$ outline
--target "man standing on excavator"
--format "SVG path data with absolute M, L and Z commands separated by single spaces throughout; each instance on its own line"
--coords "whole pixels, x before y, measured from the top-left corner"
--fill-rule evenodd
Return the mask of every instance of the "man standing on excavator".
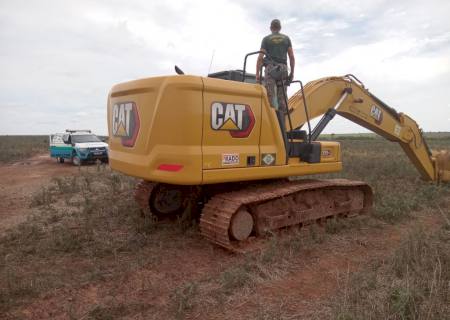
M 290 38 L 285 35 L 280 33 L 281 27 L 280 19 L 273 19 L 270 26 L 271 33 L 263 38 L 260 51 L 265 52 L 259 54 L 256 67 L 256 81 L 259 82 L 261 75 L 261 66 L 265 65 L 265 77 L 264 82 L 271 105 L 276 109 L 286 112 L 287 108 L 284 96 L 287 97 L 286 84 L 294 78 L 295 59 Z M 289 56 L 290 67 L 290 71 L 288 75 L 287 60 L 287 56 Z M 286 83 L 283 86 L 282 82 Z M 266 57 L 263 59 L 265 53 Z

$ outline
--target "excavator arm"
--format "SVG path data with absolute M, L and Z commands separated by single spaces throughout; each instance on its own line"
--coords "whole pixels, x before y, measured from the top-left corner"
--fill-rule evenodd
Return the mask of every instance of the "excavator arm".
M 311 134 L 311 139 L 315 140 L 331 119 L 338 114 L 368 129 L 393 142 L 398 142 L 421 175 L 423 179 L 431 181 L 450 181 L 450 155 L 449 151 L 432 152 L 429 148 L 417 123 L 411 118 L 405 114 L 397 112 L 375 96 L 355 77 L 351 75 L 340 77 L 331 77 L 319 79 L 308 83 L 304 88 L 293 95 L 288 101 L 289 109 L 288 119 L 296 128 L 300 128 L 310 119 L 323 116 Z

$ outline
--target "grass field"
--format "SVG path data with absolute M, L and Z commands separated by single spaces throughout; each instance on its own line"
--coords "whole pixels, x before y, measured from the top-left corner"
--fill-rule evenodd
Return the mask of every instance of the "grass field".
M 354 136 L 341 138 L 334 136 L 342 144 L 344 168 L 343 172 L 325 177 L 344 177 L 368 182 L 375 191 L 375 208 L 370 216 L 329 222 L 325 227 L 314 226 L 292 232 L 285 237 L 275 235 L 267 240 L 267 247 L 261 252 L 245 256 L 233 256 L 205 242 L 199 235 L 196 222 L 180 220 L 172 223 L 157 224 L 151 217 L 142 218 L 132 198 L 132 192 L 136 180 L 111 171 L 108 167 L 100 166 L 83 167 L 75 176 L 55 178 L 31 195 L 30 208 L 34 213 L 27 221 L 9 230 L 0 237 L 0 314 L 9 319 L 44 317 L 76 319 L 362 319 L 445 319 L 450 313 L 450 186 L 424 183 L 399 146 L 373 136 Z M 290 282 L 299 271 L 299 267 L 313 254 L 319 260 L 338 243 L 364 243 L 366 235 L 378 234 L 384 230 L 405 230 L 405 235 L 391 243 L 394 248 L 386 255 L 373 257 L 359 264 L 355 271 L 338 274 L 334 279 L 335 287 L 305 313 L 299 311 L 288 286 L 273 298 L 271 294 L 275 284 Z M 429 138 L 430 148 L 450 148 L 450 135 L 444 134 Z M 424 216 L 441 222 L 437 225 L 427 225 L 420 222 Z M 314 285 L 327 287 L 319 275 Z M 32 142 L 23 142 L 28 147 Z
M 344 169 L 341 173 L 321 176 L 326 178 L 331 177 L 339 177 L 367 182 L 374 190 L 377 216 L 387 221 L 401 219 L 403 215 L 408 216 L 409 212 L 420 209 L 423 205 L 437 198 L 440 190 L 444 187 L 422 182 L 416 169 L 398 145 L 387 141 L 375 135 L 368 137 L 360 138 L 344 136 L 344 139 L 339 139 L 343 153 Z M 444 133 L 441 138 L 434 137 L 427 140 L 431 149 L 450 149 L 450 135 Z
M 48 136 L 0 136 L 0 163 L 6 163 L 15 161 L 19 160 L 23 160 L 37 154 L 48 152 L 49 144 Z

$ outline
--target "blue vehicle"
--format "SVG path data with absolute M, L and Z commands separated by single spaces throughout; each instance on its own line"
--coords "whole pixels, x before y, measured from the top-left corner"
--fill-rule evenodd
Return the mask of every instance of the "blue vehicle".
M 66 133 L 58 133 L 50 135 L 49 139 L 50 143 L 50 156 L 57 159 L 60 163 L 64 163 L 65 159 L 70 159 L 74 165 L 78 166 L 85 162 L 93 162 L 99 160 L 102 162 L 108 162 L 108 144 L 103 141 L 89 130 L 66 130 Z

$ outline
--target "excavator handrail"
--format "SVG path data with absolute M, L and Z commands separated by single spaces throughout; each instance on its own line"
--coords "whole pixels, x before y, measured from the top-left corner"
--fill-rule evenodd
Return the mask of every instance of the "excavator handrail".
M 304 93 L 304 88 L 303 84 L 301 80 L 294 80 L 290 82 L 293 83 L 299 83 L 300 85 L 300 89 L 302 94 L 302 98 L 303 100 L 305 113 L 308 127 L 308 143 L 311 143 L 311 127 L 310 120 L 309 116 L 308 109 Z M 287 112 L 289 115 L 291 111 L 290 112 L 289 106 Z
M 345 78 L 349 78 L 352 82 L 352 80 L 357 82 L 362 88 L 366 88 L 365 87 L 362 81 L 358 79 L 355 75 L 351 74 L 347 74 L 343 77 Z
M 273 61 L 273 59 L 267 52 L 259 50 L 260 51 L 256 51 L 248 53 L 245 55 L 244 60 L 243 71 L 242 82 L 245 82 L 246 70 L 246 66 L 248 57 L 252 55 L 259 54 L 264 54 L 266 59 L 267 58 L 269 61 Z M 259 70 L 261 76 L 263 66 L 264 65 L 261 65 L 260 70 Z M 262 75 L 259 80 L 259 84 L 261 84 L 262 79 Z

